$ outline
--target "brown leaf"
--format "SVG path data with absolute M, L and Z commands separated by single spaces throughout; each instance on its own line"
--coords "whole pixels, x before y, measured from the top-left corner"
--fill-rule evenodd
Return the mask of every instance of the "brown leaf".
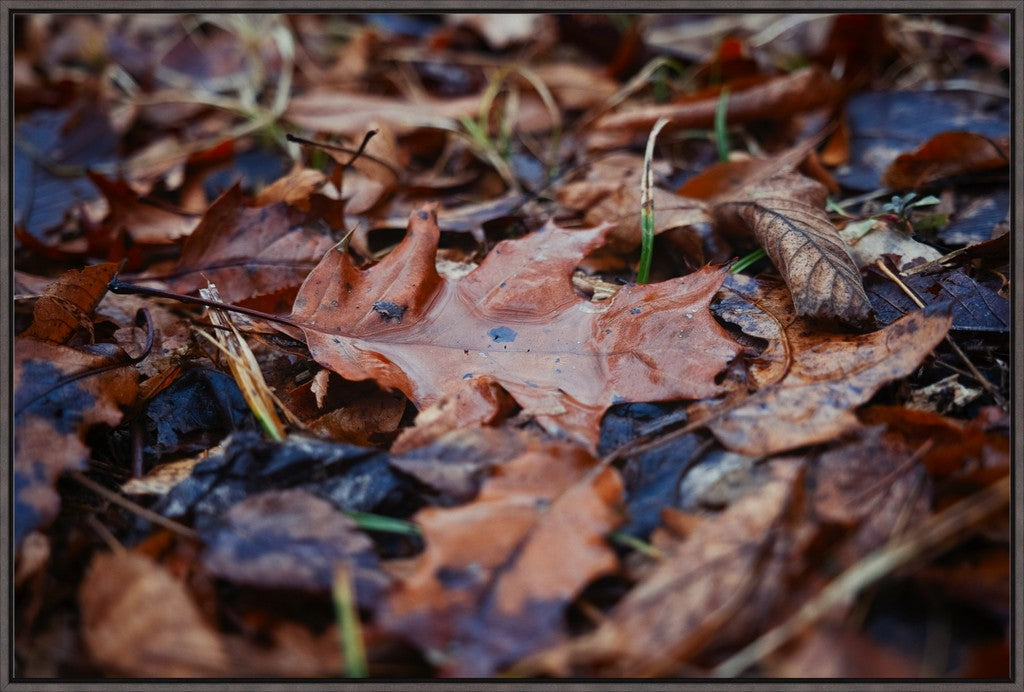
M 708 644 L 707 640 L 734 616 L 746 619 L 753 608 L 752 589 L 762 577 L 759 567 L 772 540 L 772 527 L 783 517 L 801 478 L 802 462 L 790 459 L 775 461 L 771 467 L 771 478 L 758 493 L 746 495 L 715 518 L 702 522 L 614 607 L 596 631 L 539 655 L 526 665 L 547 673 L 570 674 L 574 666 L 592 666 L 603 675 L 622 677 L 648 674 L 669 664 L 683 661 Z
M 176 292 L 190 292 L 207 285 L 207 280 L 216 284 L 225 302 L 234 303 L 298 286 L 321 257 L 334 243 L 330 236 L 314 228 L 304 215 L 280 202 L 265 207 L 251 208 L 245 206 L 241 189 L 236 184 L 212 203 L 193 233 L 186 240 L 179 262 L 169 275 L 151 276 L 166 280 Z
M 560 203 L 569 208 L 584 213 L 583 222 L 595 226 L 608 221 L 616 225 L 608 240 L 608 249 L 614 251 L 626 251 L 634 249 L 640 244 L 641 234 L 640 212 L 641 208 L 641 182 L 643 170 L 643 157 L 627 153 L 617 153 L 599 159 L 589 167 L 584 179 L 559 186 L 555 196 Z M 651 191 L 654 202 L 655 235 L 672 229 L 711 221 L 710 213 L 702 202 L 677 195 L 655 186 Z
M 223 675 L 228 672 L 228 661 L 223 642 L 217 633 L 203 618 L 196 604 L 182 585 L 165 569 L 142 554 L 122 552 L 114 554 L 100 554 L 95 557 L 79 588 L 82 637 L 93 658 L 103 669 L 115 674 L 136 677 L 199 677 Z
M 892 189 L 919 188 L 943 179 L 966 173 L 1003 169 L 1009 167 L 1009 137 L 994 138 L 963 131 L 949 131 L 935 135 L 913 152 L 899 155 L 889 166 L 883 175 L 883 184 Z
M 738 402 L 724 403 L 707 425 L 726 447 L 752 456 L 773 454 L 805 445 L 828 441 L 857 426 L 857 419 L 851 410 L 869 399 L 884 383 L 909 375 L 945 336 L 951 323 L 950 316 L 925 312 L 911 313 L 879 331 L 861 335 L 823 332 L 805 320 L 796 318 L 790 301 L 783 291 L 777 289 L 758 298 L 758 307 L 770 310 L 784 327 L 793 361 L 785 376 L 775 384 L 762 388 Z
M 60 278 L 49 285 L 35 304 L 33 310 L 33 323 L 20 335 L 57 343 L 66 343 L 79 328 L 84 326 L 91 331 L 92 327 L 90 317 L 106 293 L 107 284 L 117 271 L 117 265 L 113 263 L 102 263 L 79 270 L 70 270 L 62 274 Z
M 391 593 L 379 618 L 380 624 L 446 657 L 445 674 L 461 676 L 486 676 L 538 647 L 555 643 L 564 637 L 564 608 L 591 580 L 616 568 L 616 558 L 603 537 L 622 520 L 615 508 L 621 499 L 622 487 L 617 471 L 609 467 L 596 472 L 595 460 L 580 448 L 562 442 L 533 445 L 525 453 L 498 466 L 473 503 L 453 508 L 426 508 L 413 517 L 423 530 L 426 547 L 411 573 Z
M 429 126 L 447 129 L 458 129 L 457 120 L 462 117 L 476 117 L 479 109 L 479 96 L 471 96 L 445 100 L 411 101 L 404 98 L 342 92 L 334 88 L 311 91 L 291 99 L 285 116 L 290 122 L 311 131 L 363 136 L 375 120 L 390 122 L 400 134 L 416 128 Z
M 839 96 L 836 84 L 821 67 L 813 66 L 797 70 L 789 74 L 771 78 L 754 78 L 738 80 L 728 85 L 730 89 L 726 117 L 728 123 L 733 124 L 764 119 L 777 119 L 832 103 Z M 672 104 L 635 107 L 604 116 L 594 124 L 595 138 L 588 144 L 601 148 L 622 143 L 623 133 L 638 132 L 647 133 L 660 118 L 665 117 L 673 120 L 669 127 L 680 129 L 712 127 L 722 87 L 716 87 L 683 98 Z
M 108 200 L 110 211 L 102 223 L 104 239 L 110 243 L 126 234 L 134 243 L 160 245 L 170 244 L 191 234 L 199 222 L 199 217 L 142 197 L 126 182 L 110 180 L 98 174 L 89 172 L 89 178 Z
M 263 492 L 233 505 L 223 516 L 201 519 L 196 527 L 207 546 L 201 560 L 208 571 L 238 584 L 268 588 L 287 588 L 314 591 L 330 591 L 335 563 L 349 563 L 354 569 L 356 592 L 361 604 L 372 605 L 386 582 L 383 574 L 377 570 L 377 557 L 370 539 L 356 527 L 355 522 L 327 502 L 301 489 Z
M 611 299 L 597 306 L 575 295 L 570 274 L 583 256 L 601 245 L 611 226 L 571 232 L 552 225 L 518 240 L 499 243 L 476 270 L 458 279 L 441 279 L 434 266 L 439 233 L 433 205 L 412 213 L 407 237 L 384 261 L 362 272 L 345 253 L 330 251 L 307 279 L 297 297 L 291 318 L 301 325 L 314 359 L 349 380 L 375 379 L 381 386 L 402 390 L 421 410 L 438 402 L 443 396 L 457 393 L 462 381 L 486 375 L 501 385 L 525 411 L 546 426 L 596 446 L 600 419 L 607 406 L 620 401 L 647 401 L 711 396 L 723 389 L 713 378 L 739 350 L 712 318 L 706 306 L 723 279 L 723 271 L 708 268 L 664 283 L 624 287 Z
M 859 270 L 852 260 L 846 247 L 824 210 L 827 193 L 824 186 L 801 175 L 788 173 L 771 178 L 760 185 L 745 188 L 740 191 L 715 200 L 714 209 L 716 222 L 726 226 L 746 228 L 753 233 L 789 286 L 798 316 L 838 320 L 846 324 L 862 327 L 870 320 L 871 306 L 863 287 Z
M 46 525 L 56 517 L 59 507 L 59 498 L 52 486 L 60 475 L 68 470 L 81 469 L 91 454 L 84 440 L 89 429 L 98 424 L 117 425 L 122 419 L 121 407 L 132 403 L 136 399 L 137 372 L 131 365 L 104 371 L 100 369 L 125 357 L 116 346 L 105 350 L 97 347 L 91 352 L 20 336 L 14 343 L 14 517 L 16 544 L 33 529 Z

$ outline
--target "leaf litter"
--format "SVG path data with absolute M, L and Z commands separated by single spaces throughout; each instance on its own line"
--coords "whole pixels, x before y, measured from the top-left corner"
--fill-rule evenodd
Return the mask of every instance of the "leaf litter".
M 999 18 L 835 15 L 551 17 L 256 16 L 211 14 L 188 18 L 36 15 L 16 24 L 14 394 L 13 398 L 16 670 L 46 677 L 489 677 L 930 676 L 1003 678 L 1008 674 L 1010 425 L 1009 113 Z M 906 641 L 933 641 L 937 621 L 950 623 L 944 649 L 913 650 Z

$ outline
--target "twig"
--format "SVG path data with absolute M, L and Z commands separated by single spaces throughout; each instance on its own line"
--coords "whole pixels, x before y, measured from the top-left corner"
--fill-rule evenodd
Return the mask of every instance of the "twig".
M 75 470 L 68 472 L 69 477 L 109 501 L 122 507 L 155 524 L 162 526 L 183 536 L 192 539 L 198 539 L 198 533 L 192 529 L 133 502 L 89 478 L 79 471 Z
M 948 333 L 945 338 L 947 342 L 968 368 L 973 378 L 992 395 L 997 404 L 1002 408 L 1006 409 L 1006 401 L 995 386 L 990 383 L 961 349 Z M 894 273 L 887 267 L 882 259 L 878 259 L 875 263 L 879 270 L 898 286 L 919 308 L 924 309 L 925 305 L 912 289 L 908 286 Z
M 873 552 L 844 572 L 790 618 L 718 665 L 711 673 L 716 677 L 735 677 L 777 650 L 825 615 L 833 608 L 852 599 L 859 592 L 899 569 L 952 541 L 959 535 L 1008 505 L 1012 480 L 1007 476 L 1001 480 L 933 516 L 899 539 Z

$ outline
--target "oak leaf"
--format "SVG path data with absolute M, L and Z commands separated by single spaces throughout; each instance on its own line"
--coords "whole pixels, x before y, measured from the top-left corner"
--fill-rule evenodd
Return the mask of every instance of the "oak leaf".
M 104 263 L 87 267 L 81 270 L 70 270 L 63 273 L 59 279 L 48 285 L 33 307 L 33 323 L 20 335 L 57 343 L 66 343 L 81 326 L 91 330 L 91 315 L 106 294 L 108 281 L 116 274 L 117 265 L 113 263 Z
M 601 415 L 614 402 L 710 397 L 724 390 L 714 377 L 739 351 L 706 308 L 724 277 L 723 271 L 709 268 L 662 283 L 624 287 L 604 304 L 594 304 L 574 294 L 570 274 L 583 256 L 601 245 L 612 226 L 572 231 L 550 225 L 519 240 L 499 242 L 477 269 L 458 279 L 443 279 L 434 268 L 439 233 L 433 204 L 411 214 L 408 235 L 380 264 L 359 271 L 345 252 L 329 251 L 299 290 L 291 318 L 304 333 L 311 353 L 318 362 L 349 380 L 375 379 L 381 386 L 400 390 L 422 409 L 459 390 L 463 380 L 486 376 L 498 382 L 524 410 L 549 429 L 596 446 Z

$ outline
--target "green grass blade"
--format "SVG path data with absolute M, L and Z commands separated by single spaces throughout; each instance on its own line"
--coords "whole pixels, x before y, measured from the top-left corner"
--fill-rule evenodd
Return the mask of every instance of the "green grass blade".
M 729 96 L 729 89 L 726 87 L 721 90 L 714 117 L 714 130 L 719 160 L 724 162 L 729 160 L 729 142 L 726 124 L 726 120 Z
M 729 272 L 732 274 L 736 274 L 740 273 L 756 262 L 767 256 L 763 249 L 759 248 L 740 259 L 730 268 Z
M 650 134 L 647 143 L 644 160 L 641 187 L 641 255 L 637 273 L 637 283 L 647 283 L 649 276 L 653 254 L 654 232 L 654 210 L 652 190 L 653 184 L 652 163 L 655 141 L 659 133 L 671 120 L 663 117 L 657 121 Z
M 343 671 L 346 678 L 365 678 L 369 675 L 361 628 L 355 601 L 351 572 L 347 564 L 341 563 L 335 567 L 332 592 L 339 631 L 339 636 L 343 660 Z

